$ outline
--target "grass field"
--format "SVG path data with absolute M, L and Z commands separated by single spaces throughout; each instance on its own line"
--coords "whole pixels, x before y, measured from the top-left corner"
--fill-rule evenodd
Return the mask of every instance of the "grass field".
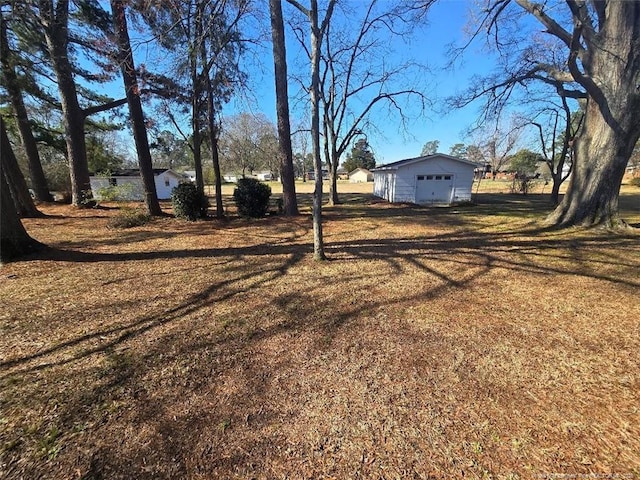
M 40 206 L 48 217 L 23 221 L 30 234 L 52 248 L 0 269 L 0 478 L 87 479 L 251 479 L 640 478 L 640 236 L 635 229 L 546 231 L 539 226 L 549 208 L 543 195 L 510 196 L 506 185 L 483 180 L 474 206 L 438 208 L 386 204 L 371 197 L 371 185 L 340 184 L 345 204 L 325 209 L 325 240 L 329 262 L 311 260 L 310 184 L 299 186 L 302 216 L 184 222 L 167 216 L 128 230 L 107 228 L 120 206 L 78 211 L 63 205 Z M 621 215 L 632 225 L 640 226 L 640 188 L 622 188 Z

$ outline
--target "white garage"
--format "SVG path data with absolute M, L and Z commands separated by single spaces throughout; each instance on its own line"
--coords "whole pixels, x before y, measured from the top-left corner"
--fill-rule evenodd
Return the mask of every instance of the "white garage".
M 420 204 L 449 204 L 462 201 L 470 201 L 475 169 L 478 165 L 469 161 L 448 155 L 436 153 L 436 154 L 397 161 L 374 169 L 374 195 L 392 202 L 404 202 Z

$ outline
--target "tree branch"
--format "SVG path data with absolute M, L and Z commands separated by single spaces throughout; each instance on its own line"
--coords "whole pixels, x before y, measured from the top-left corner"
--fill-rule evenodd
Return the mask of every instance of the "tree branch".
M 116 100 L 100 105 L 87 108 L 82 111 L 84 116 L 86 117 L 121 106 L 127 103 L 127 98 L 121 98 L 123 99 Z

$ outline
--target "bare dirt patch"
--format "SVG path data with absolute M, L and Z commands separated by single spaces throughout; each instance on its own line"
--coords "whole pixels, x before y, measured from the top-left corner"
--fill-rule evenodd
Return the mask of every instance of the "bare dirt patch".
M 125 231 L 107 228 L 117 209 L 78 211 L 65 206 L 41 207 L 49 217 L 24 221 L 29 232 L 52 249 L 0 269 L 0 386 L 0 478 L 511 478 L 637 478 L 640 474 L 640 318 L 638 306 L 640 239 L 637 233 L 598 230 L 544 231 L 538 225 L 548 207 L 539 196 L 480 195 L 476 207 L 431 208 L 381 203 L 362 190 L 345 195 L 346 204 L 326 209 L 327 263 L 311 261 L 311 217 L 189 222 L 166 217 Z M 628 223 L 640 223 L 639 197 L 632 193 L 621 200 Z

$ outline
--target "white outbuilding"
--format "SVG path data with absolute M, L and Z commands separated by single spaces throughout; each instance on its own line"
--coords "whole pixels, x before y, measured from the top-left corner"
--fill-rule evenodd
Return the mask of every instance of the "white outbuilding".
M 362 168 L 358 168 L 349 173 L 349 179 L 350 183 L 364 183 L 373 181 L 373 176 L 372 172 L 367 169 Z
M 114 171 L 107 175 L 92 175 L 90 178 L 91 187 L 94 197 L 101 200 L 140 201 L 144 199 L 144 190 L 142 180 L 138 169 L 123 169 L 125 170 Z M 158 199 L 162 200 L 171 199 L 171 190 L 181 183 L 186 180 L 182 175 L 170 169 L 153 169 L 155 185 Z
M 374 179 L 374 195 L 394 203 L 403 202 L 421 204 L 448 204 L 464 201 L 470 201 L 474 176 L 475 163 L 459 158 L 444 154 L 436 154 L 401 160 L 373 169 Z

